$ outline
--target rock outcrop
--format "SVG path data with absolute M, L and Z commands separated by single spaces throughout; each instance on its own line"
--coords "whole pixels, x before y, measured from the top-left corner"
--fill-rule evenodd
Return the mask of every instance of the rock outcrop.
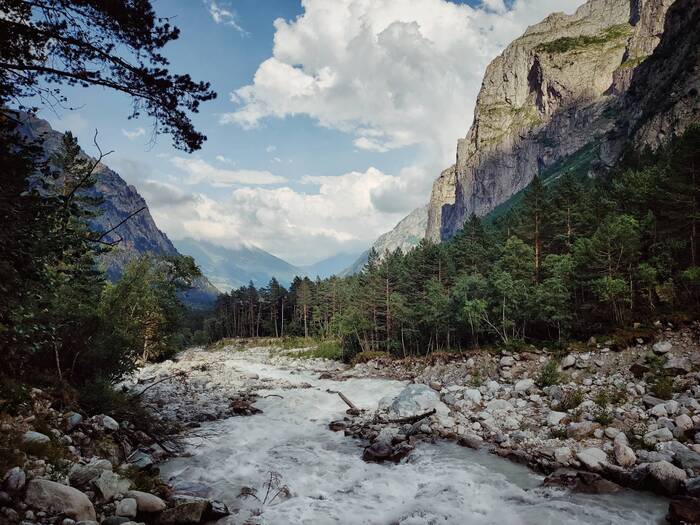
M 697 116 L 700 106 L 698 91 L 699 32 L 700 6 L 693 0 L 590 0 L 571 15 L 555 13 L 530 28 L 488 66 L 476 104 L 473 123 L 466 136 L 458 141 L 455 166 L 443 172 L 434 184 L 429 210 L 427 237 L 436 240 L 452 237 L 472 213 L 482 217 L 525 188 L 537 174 L 545 179 L 575 168 L 580 175 L 601 173 L 612 165 L 630 143 L 636 147 L 657 147 L 670 137 L 683 131 Z

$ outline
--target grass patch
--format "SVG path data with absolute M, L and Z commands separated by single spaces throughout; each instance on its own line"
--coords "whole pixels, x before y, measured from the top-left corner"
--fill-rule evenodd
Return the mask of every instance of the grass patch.
M 305 350 L 293 352 L 285 352 L 284 356 L 306 359 L 319 359 L 342 360 L 343 356 L 343 350 L 338 340 L 326 340 L 320 342 L 317 346 Z
M 584 400 L 584 395 L 582 390 L 576 388 L 566 392 L 563 397 L 560 404 L 560 408 L 566 411 L 576 409 Z
M 575 50 L 582 50 L 590 47 L 601 46 L 607 43 L 630 36 L 631 32 L 631 28 L 629 24 L 620 24 L 611 26 L 594 35 L 582 35 L 574 37 L 564 37 L 548 42 L 542 43 L 536 47 L 536 51 L 540 52 L 555 53 L 566 53 Z

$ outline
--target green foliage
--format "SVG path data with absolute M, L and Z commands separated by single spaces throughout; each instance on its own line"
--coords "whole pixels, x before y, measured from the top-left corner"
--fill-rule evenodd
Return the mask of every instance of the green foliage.
M 557 53 L 564 53 L 575 50 L 581 50 L 590 47 L 603 45 L 607 43 L 628 37 L 631 33 L 631 28 L 628 23 L 610 26 L 597 34 L 592 36 L 586 35 L 582 35 L 574 37 L 564 37 L 538 45 L 536 50 L 540 52 Z
M 361 274 L 313 281 L 297 277 L 287 291 L 275 282 L 259 289 L 249 285 L 222 296 L 208 325 L 209 339 L 266 335 L 340 340 L 345 361 L 362 352 L 384 352 L 392 356 L 431 355 L 486 345 L 517 349 L 531 343 L 564 346 L 567 339 L 587 340 L 592 333 L 615 333 L 616 347 L 623 347 L 648 334 L 629 328 L 633 319 L 649 326 L 663 304 L 665 315 L 683 307 L 688 318 L 700 305 L 700 263 L 696 235 L 700 206 L 700 187 L 690 166 L 700 165 L 700 127 L 691 127 L 684 136 L 654 155 L 630 156 L 607 177 L 592 179 L 586 176 L 598 155 L 600 144 L 595 138 L 577 152 L 547 168 L 521 194 L 510 210 L 485 222 L 472 215 L 452 239 L 437 245 L 425 240 L 409 252 L 370 253 Z
M 663 400 L 668 400 L 672 398 L 675 391 L 673 380 L 673 378 L 663 373 L 657 372 L 647 379 L 650 381 L 650 390 L 655 396 Z
M 311 348 L 305 350 L 293 352 L 288 352 L 284 355 L 305 359 L 319 359 L 342 360 L 343 356 L 343 349 L 339 342 L 335 340 L 325 340 L 320 342 Z
M 606 406 L 596 405 L 593 416 L 594 417 L 594 421 L 604 426 L 607 426 L 613 423 L 614 418 L 610 409 Z
M 562 379 L 558 367 L 559 363 L 558 360 L 550 359 L 541 369 L 536 380 L 537 385 L 542 388 L 554 385 L 560 383 Z

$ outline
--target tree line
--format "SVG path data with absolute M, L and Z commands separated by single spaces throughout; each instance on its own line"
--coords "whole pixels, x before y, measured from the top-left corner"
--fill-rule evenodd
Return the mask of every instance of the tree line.
M 338 338 L 348 356 L 361 351 L 382 351 L 401 356 L 425 354 L 439 349 L 468 348 L 486 344 L 517 345 L 524 341 L 561 341 L 609 333 L 618 328 L 664 316 L 696 315 L 700 293 L 700 274 L 697 229 L 700 212 L 700 189 L 697 178 L 700 165 L 700 127 L 695 126 L 659 153 L 628 154 L 608 177 L 591 178 L 568 174 L 542 180 L 536 177 L 512 209 L 499 217 L 471 218 L 451 240 L 436 245 L 424 240 L 411 252 L 371 253 L 362 271 L 357 275 L 314 280 L 297 276 L 287 290 L 273 278 L 268 286 L 257 288 L 252 284 L 219 296 L 213 316 L 206 320 L 202 337 L 210 342 L 224 337 L 291 336 Z

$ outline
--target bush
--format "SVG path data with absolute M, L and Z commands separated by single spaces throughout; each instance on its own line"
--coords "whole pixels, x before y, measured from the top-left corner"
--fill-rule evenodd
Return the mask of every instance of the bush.
M 576 388 L 566 392 L 563 397 L 560 404 L 560 408 L 564 410 L 570 410 L 574 409 L 580 405 L 584 400 L 584 395 L 581 389 Z
M 335 340 L 326 340 L 320 342 L 316 347 L 306 350 L 294 352 L 286 352 L 285 355 L 290 357 L 294 357 L 306 359 L 316 358 L 334 360 L 342 360 L 343 356 L 343 350 L 339 342 Z
M 595 410 L 594 415 L 594 421 L 604 426 L 610 425 L 614 419 L 611 411 L 605 406 L 598 405 Z
M 536 381 L 537 385 L 542 388 L 555 385 L 561 382 L 561 375 L 558 369 L 558 361 L 554 359 L 550 359 L 540 371 Z
M 673 397 L 674 389 L 673 378 L 669 376 L 659 374 L 652 380 L 650 389 L 653 394 L 657 397 L 664 400 L 668 400 Z

